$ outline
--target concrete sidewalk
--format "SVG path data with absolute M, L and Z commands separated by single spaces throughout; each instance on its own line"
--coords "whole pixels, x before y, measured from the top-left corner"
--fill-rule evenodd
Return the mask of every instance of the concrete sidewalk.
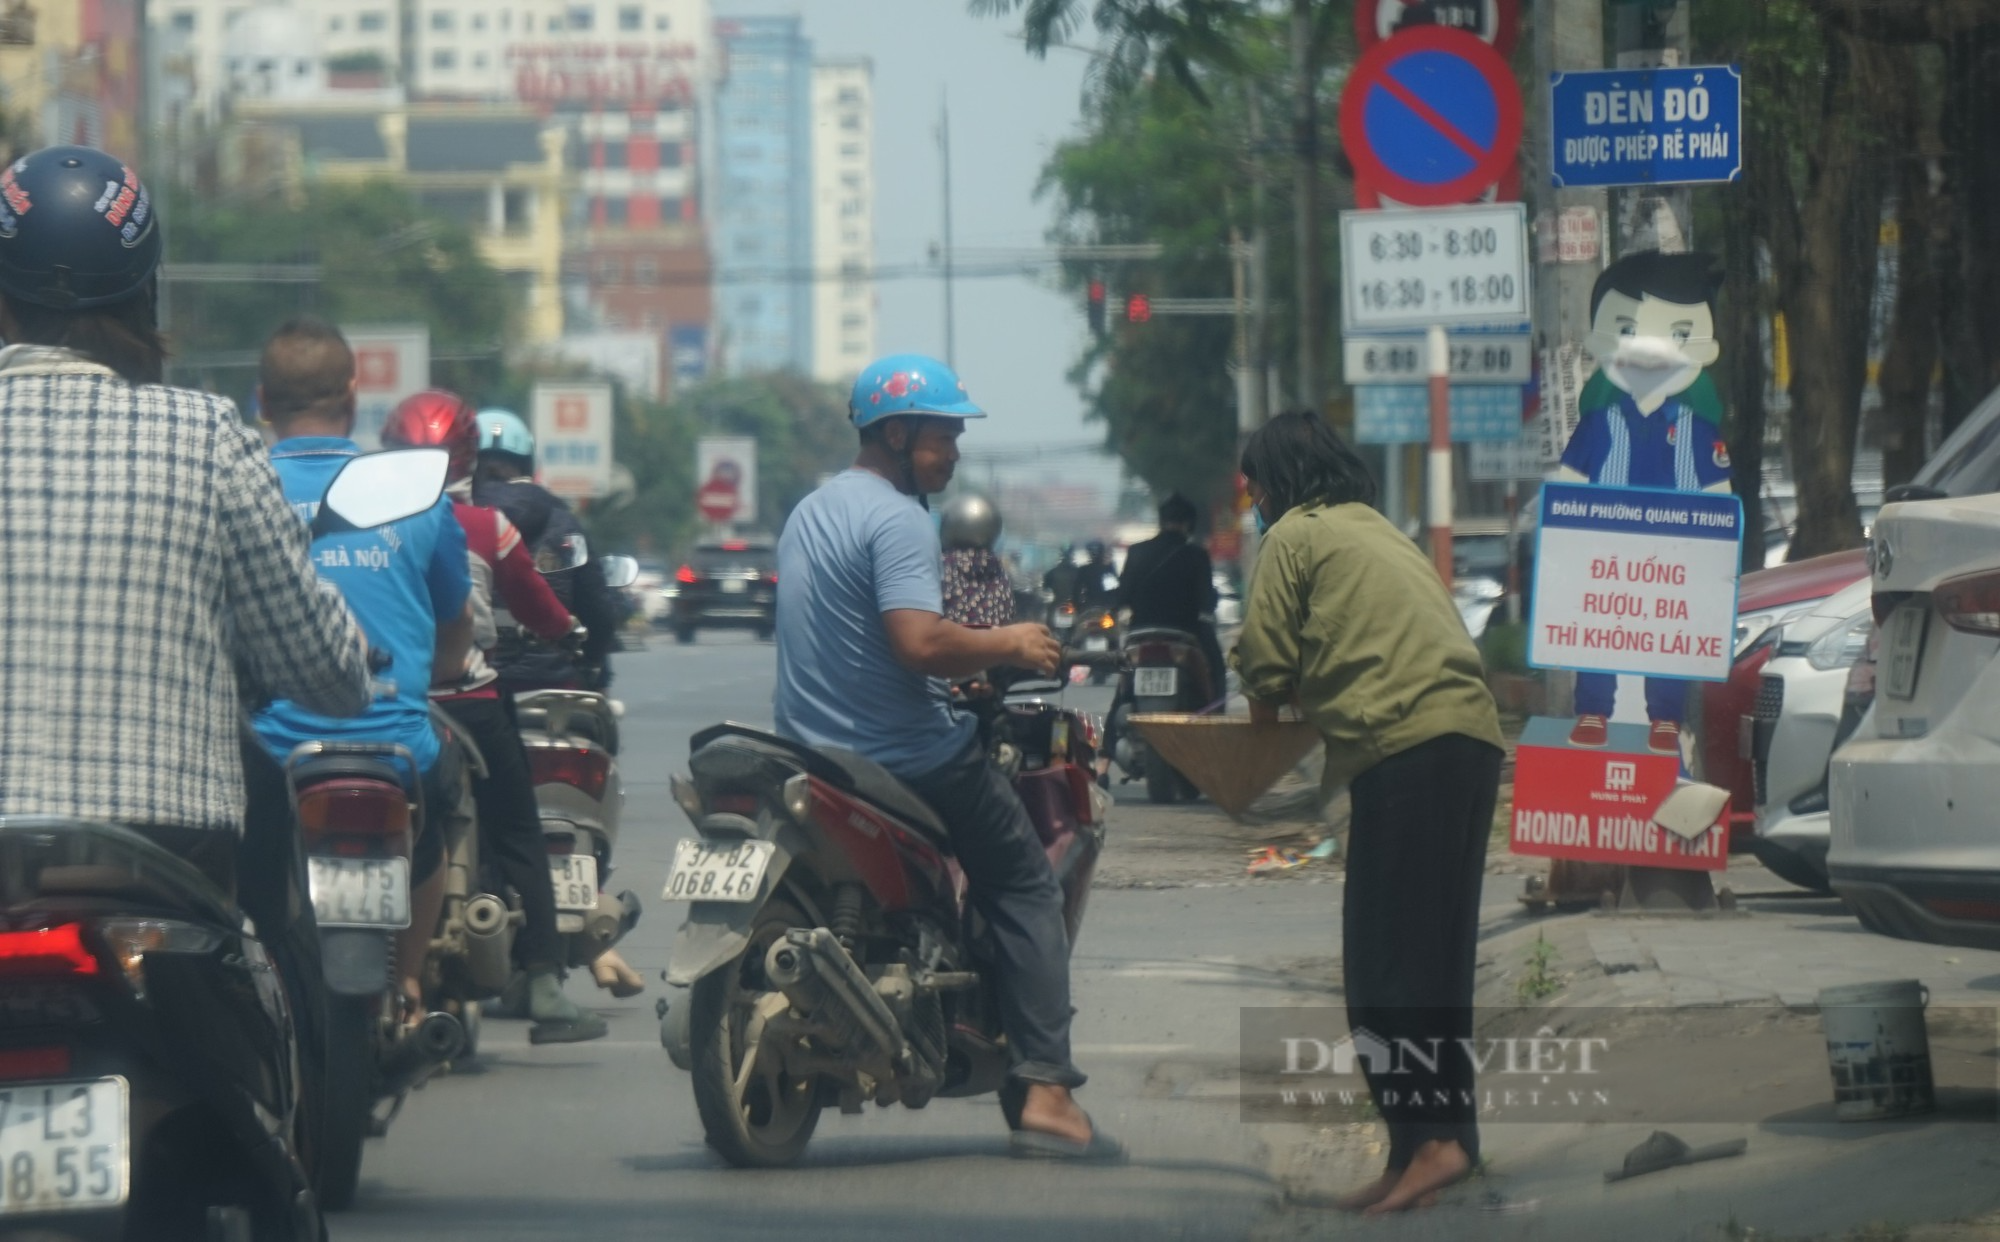
M 1369 1221 L 1300 1204 L 1354 1187 L 1379 1172 L 1384 1134 L 1366 1121 L 1262 1125 L 1273 1174 L 1288 1187 L 1289 1205 L 1263 1221 L 1258 1238 L 1291 1239 L 1362 1233 L 1382 1239 L 1700 1239 L 2000 1239 L 2000 1140 L 1996 1006 L 2000 1006 L 2000 954 L 1890 940 L 1863 931 L 1838 901 L 1794 890 L 1746 859 L 1719 879 L 1736 890 L 1741 914 L 1711 918 L 1609 916 L 1591 912 L 1534 916 L 1508 902 L 1521 877 L 1490 875 L 1484 908 L 1478 1000 L 1483 1023 L 1499 1011 L 1515 1030 L 1543 1026 L 1564 1035 L 1607 1034 L 1657 1055 L 1659 1091 L 1735 1121 L 1664 1122 L 1644 1104 L 1628 1120 L 1485 1125 L 1483 1171 L 1428 1212 Z M 1955 1082 L 1981 1085 L 1940 1096 L 1940 1111 L 1922 1118 L 1861 1124 L 1836 1122 L 1815 999 L 1822 987 L 1898 979 L 1920 979 L 1930 991 L 1933 1057 L 1953 1056 Z M 1692 1145 L 1746 1138 L 1745 1155 L 1607 1184 L 1603 1174 L 1654 1129 L 1668 1129 Z

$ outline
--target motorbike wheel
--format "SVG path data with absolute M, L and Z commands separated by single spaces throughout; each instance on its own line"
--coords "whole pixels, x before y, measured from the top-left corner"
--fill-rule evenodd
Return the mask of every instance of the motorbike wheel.
M 463 1044 L 455 1062 L 462 1065 L 469 1064 L 477 1059 L 479 1045 L 483 1006 L 476 1002 L 460 1004 L 456 1009 L 463 1031 Z
M 749 932 L 749 945 L 736 960 L 709 973 L 694 985 L 689 995 L 693 1093 L 708 1143 L 735 1167 L 780 1168 L 795 1163 L 815 1130 L 821 1111 L 817 1079 L 792 1079 L 776 1066 L 766 1071 L 757 1064 L 757 1051 L 744 1046 L 744 1032 L 754 1002 L 765 993 L 764 958 L 769 946 L 788 929 L 810 926 L 804 916 L 788 904 L 774 899 L 759 912 Z
M 375 1099 L 375 1008 L 378 1003 L 374 998 L 329 998 L 326 1016 L 326 1079 L 317 1195 L 324 1211 L 343 1211 L 352 1205 L 357 1190 L 364 1143 Z

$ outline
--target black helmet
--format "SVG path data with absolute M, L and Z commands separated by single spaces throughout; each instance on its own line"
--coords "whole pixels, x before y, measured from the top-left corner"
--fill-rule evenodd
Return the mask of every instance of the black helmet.
M 156 273 L 162 257 L 162 236 L 149 194 L 132 169 L 109 154 L 85 146 L 49 147 L 19 159 L 0 174 L 0 292 L 18 300 L 62 311 L 115 304 L 138 293 Z

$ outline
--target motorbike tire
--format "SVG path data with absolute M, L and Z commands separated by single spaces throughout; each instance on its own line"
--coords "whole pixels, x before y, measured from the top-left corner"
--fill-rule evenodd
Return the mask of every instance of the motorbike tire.
M 342 1211 L 352 1206 L 357 1191 L 364 1144 L 376 1096 L 375 1039 L 376 998 L 329 998 L 326 1015 L 327 1031 L 325 1094 L 317 1195 L 323 1211 Z
M 816 1128 L 821 1110 L 817 1079 L 794 1082 L 779 1075 L 754 1077 L 740 1098 L 734 1086 L 742 1054 L 737 1045 L 740 1023 L 763 988 L 764 955 L 772 942 L 789 929 L 811 926 L 804 916 L 786 902 L 774 899 L 759 911 L 749 930 L 749 943 L 741 955 L 698 980 L 689 992 L 689 1013 L 693 1093 L 707 1141 L 731 1166 L 747 1168 L 788 1167 L 799 1158 Z M 772 1100 L 774 1080 L 780 1100 Z
M 454 1063 L 461 1065 L 472 1064 L 477 1058 L 480 1038 L 483 1006 L 477 1002 L 458 1005 L 457 1012 L 463 1031 L 463 1041 L 460 1052 L 454 1059 Z

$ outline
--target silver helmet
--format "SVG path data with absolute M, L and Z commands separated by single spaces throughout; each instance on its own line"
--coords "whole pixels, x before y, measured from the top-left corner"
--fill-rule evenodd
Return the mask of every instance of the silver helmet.
M 954 498 L 942 508 L 940 518 L 940 536 L 945 549 L 968 548 L 991 549 L 998 539 L 1003 525 L 997 507 L 984 497 L 974 494 L 965 494 Z

